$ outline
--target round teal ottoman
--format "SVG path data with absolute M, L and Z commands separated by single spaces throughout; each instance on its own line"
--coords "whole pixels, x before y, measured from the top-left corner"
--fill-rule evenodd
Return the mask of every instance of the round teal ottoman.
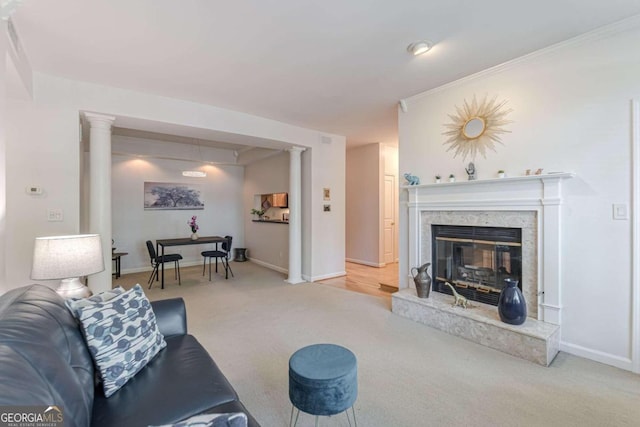
M 296 419 L 296 424 L 300 410 L 316 416 L 337 414 L 352 408 L 355 423 L 355 411 L 353 407 L 358 392 L 357 381 L 357 361 L 355 355 L 349 350 L 341 346 L 332 344 L 315 344 L 303 348 L 295 352 L 289 360 L 289 396 L 293 406 L 299 410 Z M 292 409 L 290 424 L 293 420 L 293 407 Z

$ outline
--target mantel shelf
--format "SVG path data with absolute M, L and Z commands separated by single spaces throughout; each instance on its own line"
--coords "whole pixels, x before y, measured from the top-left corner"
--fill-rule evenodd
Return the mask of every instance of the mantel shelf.
M 411 189 L 429 188 L 433 187 L 448 186 L 458 186 L 500 183 L 502 184 L 512 182 L 535 181 L 539 181 L 572 178 L 576 175 L 572 172 L 559 172 L 557 173 L 550 173 L 538 175 L 533 175 L 510 177 L 473 180 L 464 180 L 452 182 L 444 181 L 440 183 L 433 183 L 414 185 L 401 185 L 401 188 L 410 190 Z

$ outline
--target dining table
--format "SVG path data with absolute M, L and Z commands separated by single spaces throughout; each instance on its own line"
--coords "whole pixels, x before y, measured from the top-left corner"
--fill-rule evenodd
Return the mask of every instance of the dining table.
M 223 242 L 227 239 L 221 236 L 206 236 L 195 239 L 190 237 L 186 238 L 160 239 L 156 240 L 156 253 L 157 253 L 164 257 L 165 253 L 165 247 L 210 244 L 216 244 L 216 251 L 218 248 L 218 244 Z M 161 289 L 164 289 L 164 263 L 161 263 Z M 158 280 L 158 276 L 156 274 L 156 280 Z

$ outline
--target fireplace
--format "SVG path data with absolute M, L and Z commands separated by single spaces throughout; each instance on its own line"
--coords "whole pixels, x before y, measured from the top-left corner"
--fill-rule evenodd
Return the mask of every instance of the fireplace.
M 505 279 L 517 280 L 522 291 L 522 230 L 518 228 L 446 225 L 431 224 L 432 243 L 433 291 L 452 295 L 451 289 L 444 282 L 452 284 L 458 293 L 471 300 L 493 305 L 497 305 L 500 292 L 504 287 Z
M 408 243 L 406 252 L 405 277 L 401 277 L 401 289 L 392 295 L 392 311 L 399 315 L 480 344 L 547 366 L 558 352 L 562 309 L 561 302 L 561 230 L 562 181 L 575 176 L 571 173 L 554 174 L 436 184 L 406 186 L 406 205 L 408 212 L 405 234 Z M 506 277 L 518 278 L 527 306 L 528 317 L 525 324 L 515 327 L 500 321 L 496 307 L 478 302 L 470 310 L 452 306 L 452 298 L 440 292 L 438 288 L 442 279 L 455 281 L 461 294 L 467 295 L 470 288 L 478 294 L 497 296 Z M 432 264 L 433 291 L 428 298 L 419 298 L 412 284 L 411 268 L 428 262 Z M 437 239 L 432 236 L 438 226 L 445 226 L 445 232 Z M 486 229 L 494 229 L 499 235 L 489 238 L 485 235 Z M 464 235 L 450 235 L 446 230 L 452 227 Z M 438 245 L 442 247 L 443 255 L 434 255 Z

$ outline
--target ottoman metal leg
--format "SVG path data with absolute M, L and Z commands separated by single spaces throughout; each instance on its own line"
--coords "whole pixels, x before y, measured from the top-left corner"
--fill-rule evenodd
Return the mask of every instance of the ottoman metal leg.
M 292 427 L 292 422 L 294 427 L 297 423 L 300 411 L 298 408 L 295 419 L 295 423 L 293 420 L 294 406 L 292 405 L 291 415 L 290 418 L 290 422 L 289 426 Z
M 353 406 L 351 407 L 353 414 L 354 426 L 357 427 L 357 421 L 355 411 L 355 407 Z M 347 411 L 345 411 L 347 414 L 347 418 L 349 418 L 348 415 L 348 408 Z M 351 424 L 349 421 L 349 425 L 351 426 Z

